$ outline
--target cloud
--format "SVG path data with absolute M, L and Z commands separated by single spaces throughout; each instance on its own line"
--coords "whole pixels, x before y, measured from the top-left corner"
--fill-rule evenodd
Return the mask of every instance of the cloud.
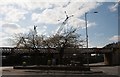
M 19 25 L 15 23 L 5 23 L 1 25 L 0 28 L 3 30 L 0 30 L 0 42 L 1 42 L 0 46 L 11 46 L 12 44 L 13 35 L 16 34 L 21 33 L 25 33 L 29 31 L 27 30 L 24 28 L 23 28 Z
M 0 40 L 0 47 L 7 46 L 8 46 L 8 47 L 12 45 L 12 40 L 10 40 L 14 38 L 9 37 L 5 37 L 1 39 Z
M 2 25 L 2 32 L 12 35 L 16 33 L 22 33 L 27 31 L 27 30 L 23 28 L 19 25 L 14 23 L 6 23 Z
M 72 18 L 68 21 L 70 26 L 77 27 L 81 27 L 79 28 L 83 27 L 81 28 L 85 27 L 85 21 L 81 19 L 76 18 Z
M 1 11 L 0 15 L 2 16 L 2 20 L 4 20 L 6 22 L 20 22 L 18 21 L 23 20 L 27 17 L 24 16 L 29 12 L 31 12 L 36 9 L 40 9 L 42 12 L 43 10 L 43 12 L 39 14 L 40 13 L 33 13 L 32 16 L 32 20 L 36 22 L 37 23 L 43 23 L 52 24 L 56 24 L 58 23 L 57 20 L 64 20 L 65 18 L 64 10 L 65 11 L 67 11 L 68 15 L 74 14 L 75 17 L 79 17 L 83 15 L 84 13 L 93 9 L 97 7 L 98 5 L 98 3 L 96 2 L 92 2 L 88 3 L 84 2 L 84 0 L 81 2 L 82 1 L 77 1 L 71 0 L 71 3 L 69 0 L 55 1 L 54 0 L 48 1 L 47 2 L 43 0 L 34 1 L 32 0 L 12 0 L 12 1 L 7 0 L 5 1 L 3 0 L 0 2 L 4 4 L 0 4 L 1 5 L 0 10 Z M 80 9 L 81 8 L 83 9 Z
M 56 2 L 64 2 L 68 1 L 77 2 L 96 2 L 94 1 L 101 2 L 117 2 L 119 0 L 48 0 L 50 1 L 44 0 L 2 0 L 0 1 L 4 3 L 5 2 L 12 2 L 10 3 L 15 2 L 19 2 L 17 3 L 24 2 L 53 2 L 51 3 Z
M 115 41 L 113 42 L 120 41 L 120 36 L 116 35 L 115 35 L 108 40 L 113 41 Z
M 57 26 L 61 25 L 61 23 L 65 20 L 66 16 L 64 11 L 66 11 L 69 16 L 72 15 L 74 15 L 75 16 L 69 19 L 67 24 L 71 26 L 76 27 L 84 28 L 85 26 L 84 20 L 80 18 L 82 16 L 87 12 L 92 10 L 98 7 L 99 6 L 99 2 L 98 4 L 97 0 L 94 0 L 94 2 L 91 2 L 91 0 L 48 0 L 50 1 L 44 0 L 1 0 L 0 5 L 0 18 L 1 16 L 0 23 L 0 27 L 2 30 L 2 31 L 0 30 L 0 31 L 2 35 L 0 37 L 4 37 L 3 39 L 3 41 L 5 41 L 4 39 L 9 38 L 15 33 L 22 33 L 29 32 L 29 28 L 28 30 L 25 29 L 30 27 L 32 26 L 28 26 L 22 27 L 27 24 L 27 25 L 31 24 L 29 25 L 37 24 L 42 25 L 40 24 L 45 24 L 45 26 L 39 26 L 38 31 L 40 32 L 37 34 L 44 34 L 46 35 L 50 33 L 48 30 L 48 26 L 53 25 L 57 25 Z M 90 27 L 96 24 L 93 22 L 89 22 L 88 20 L 88 27 Z M 51 31 L 51 33 L 55 33 L 54 32 Z M 33 25 L 32 28 L 30 29 L 33 29 Z M 30 17 L 31 15 L 31 19 Z M 88 2 L 90 3 L 87 3 Z M 61 21 L 58 21 L 59 20 Z M 27 21 L 29 22 L 26 22 Z
M 19 9 L 14 6 L 10 5 L 9 6 L 5 5 L 4 5 L 0 7 L 0 12 L 1 10 L 0 15 L 3 17 L 1 19 L 6 22 L 17 22 L 21 20 L 24 20 L 25 18 L 25 14 L 27 14 L 27 11 L 23 10 L 24 9 Z
M 32 14 L 32 19 L 35 23 L 39 23 L 52 24 L 57 24 L 59 19 L 63 18 L 64 16 L 61 15 L 65 14 L 59 10 L 61 8 L 57 8 L 53 9 L 48 9 L 44 10 L 41 14 L 35 13 Z
M 7 36 L 7 34 L 2 31 L 0 33 L 0 40 Z
M 110 11 L 113 12 L 118 10 L 118 3 L 115 4 L 110 6 L 109 7 Z
M 85 24 L 85 20 L 76 18 L 72 18 L 67 22 L 69 22 L 69 26 L 74 26 L 72 27 L 77 28 L 84 29 L 86 27 Z M 94 22 L 86 22 L 88 23 L 87 26 L 88 27 L 95 26 L 97 24 Z
M 2 24 L 6 23 L 4 21 L 0 20 L 0 26 L 1 28 Z
M 48 34 L 47 31 L 48 28 L 47 25 L 37 25 L 36 29 L 37 31 L 37 35 L 44 35 Z M 28 34 L 30 31 L 31 35 L 33 31 L 34 33 L 34 26 L 32 25 L 25 28 L 28 30 L 24 32 Z
M 61 3 L 65 5 L 68 1 L 69 0 L 65 0 L 61 1 L 63 0 L 58 1 L 52 0 L 48 1 L 44 0 L 36 0 L 38 1 L 34 0 L 5 0 L 7 1 L 1 0 L 1 4 L 0 5 L 9 5 L 9 4 L 13 5 L 17 5 L 17 7 L 19 7 L 23 9 L 29 10 L 42 9 L 40 10 L 44 9 L 48 9 L 53 7 L 54 6 L 61 6 Z
M 68 24 L 73 25 L 71 26 L 76 26 L 80 25 L 83 26 L 84 20 L 83 20 L 79 18 L 85 14 L 85 12 L 87 12 L 98 7 L 99 5 L 99 3 L 95 2 L 85 3 L 87 2 L 83 3 L 85 2 L 80 3 L 82 2 L 75 2 L 67 4 L 65 8 L 64 5 L 61 1 L 61 3 L 58 3 L 62 5 L 60 6 L 58 6 L 51 9 L 46 9 L 41 13 L 33 13 L 32 16 L 32 21 L 36 23 L 52 24 L 59 24 L 63 22 L 66 18 L 66 16 L 65 11 L 66 11 L 68 16 L 74 15 L 74 17 L 71 17 L 68 22 Z M 61 21 L 58 21 L 59 20 Z
M 12 36 L 11 38 L 10 34 L 2 32 L 0 32 L 0 47 L 5 46 L 11 46 L 11 44 L 12 44 L 10 39 L 12 39 Z
M 94 26 L 98 25 L 94 22 L 90 22 L 92 23 L 88 23 L 88 27 Z
M 89 48 L 102 48 L 104 46 L 102 45 L 97 45 L 97 46 L 91 43 L 89 43 Z
M 3 23 L 2 28 L 6 28 L 17 29 L 21 26 L 18 25 L 13 23 L 6 23 L 8 24 L 4 24 Z
M 36 33 L 39 35 L 47 35 L 48 34 L 47 31 L 47 26 L 43 25 L 45 26 L 40 26 L 36 29 L 40 32 Z

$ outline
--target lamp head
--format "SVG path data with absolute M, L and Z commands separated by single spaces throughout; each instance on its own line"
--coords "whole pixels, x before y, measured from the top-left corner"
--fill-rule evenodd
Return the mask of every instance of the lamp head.
M 95 12 L 93 13 L 97 13 L 99 12 Z

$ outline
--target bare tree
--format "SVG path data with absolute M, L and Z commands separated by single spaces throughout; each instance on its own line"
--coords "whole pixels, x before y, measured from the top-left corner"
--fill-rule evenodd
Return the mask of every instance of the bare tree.
M 46 38 L 42 35 L 38 35 L 34 32 L 38 32 L 35 30 L 37 28 L 34 28 L 34 30 L 32 30 L 27 34 L 18 34 L 15 36 L 16 40 L 16 46 L 19 47 L 24 46 L 22 47 L 35 48 L 49 48 L 47 49 L 51 48 L 54 48 L 58 50 L 59 52 L 59 61 L 62 65 L 62 58 L 64 54 L 64 50 L 67 48 L 72 48 L 76 49 L 74 48 L 79 48 L 83 46 L 83 44 L 81 44 L 85 41 L 81 39 L 81 35 L 76 32 L 77 30 L 76 28 L 72 28 L 72 27 L 68 30 L 66 30 L 68 31 L 61 34 L 59 34 L 53 35 L 45 39 Z
M 50 48 L 56 48 L 59 52 L 59 57 L 61 65 L 62 63 L 62 58 L 64 54 L 64 50 L 67 48 L 72 48 L 76 49 L 74 48 L 79 48 L 83 46 L 83 44 L 81 44 L 85 41 L 80 38 L 82 36 L 75 31 L 78 29 L 74 28 L 71 28 L 71 29 L 66 32 L 65 32 L 62 34 L 57 34 L 52 36 L 45 40 L 44 41 L 45 45 L 44 43 L 44 46 Z
M 15 34 L 13 35 L 13 39 L 11 39 L 12 41 L 12 45 L 15 45 L 17 47 L 25 47 L 26 45 L 26 40 L 25 42 L 26 34 L 20 33 L 19 34 Z
M 15 47 L 22 48 L 20 47 L 33 48 L 39 48 L 44 47 L 43 44 L 44 36 L 42 35 L 37 35 L 37 33 L 35 29 L 36 29 L 34 26 L 34 30 L 30 30 L 29 32 L 25 34 L 23 33 L 16 34 L 12 37 L 14 38 L 13 41 L 14 39 L 13 44 L 17 46 Z

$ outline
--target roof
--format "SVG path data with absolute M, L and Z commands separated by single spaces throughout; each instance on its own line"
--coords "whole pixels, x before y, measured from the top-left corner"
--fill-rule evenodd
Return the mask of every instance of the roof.
M 16 53 L 20 54 L 25 53 L 36 53 L 34 52 L 43 53 L 58 53 L 58 51 L 52 48 L 47 49 L 49 48 L 10 48 L 2 47 L 4 48 L 0 48 L 0 51 L 2 51 L 2 53 Z
M 53 48 L 14 48 L 6 47 L 2 47 L 1 49 L 0 47 L 0 51 L 2 51 L 2 53 L 16 53 L 20 54 L 25 53 L 36 53 L 34 52 L 43 53 L 59 53 L 59 51 L 57 49 Z M 97 53 L 102 53 L 100 54 L 109 53 L 113 51 L 113 50 L 109 48 L 76 48 L 78 49 L 72 48 L 68 48 L 64 50 L 64 53 L 67 54 L 75 54 L 73 53 L 77 54 L 84 53 L 82 54 L 90 53 L 88 54 Z

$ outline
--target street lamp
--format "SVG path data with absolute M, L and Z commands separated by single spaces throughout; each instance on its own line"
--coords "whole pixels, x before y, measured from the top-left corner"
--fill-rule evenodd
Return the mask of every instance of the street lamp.
M 88 35 L 87 22 L 87 14 L 90 13 L 99 13 L 97 12 L 86 12 L 85 15 L 85 20 L 86 32 L 86 41 L 87 45 L 86 43 L 86 48 L 88 48 Z
M 86 32 L 86 47 L 88 50 L 88 32 L 87 25 L 88 27 L 87 20 L 87 14 L 90 13 L 99 13 L 97 12 L 85 12 L 85 20 Z M 87 50 L 87 64 L 89 67 L 89 55 Z

